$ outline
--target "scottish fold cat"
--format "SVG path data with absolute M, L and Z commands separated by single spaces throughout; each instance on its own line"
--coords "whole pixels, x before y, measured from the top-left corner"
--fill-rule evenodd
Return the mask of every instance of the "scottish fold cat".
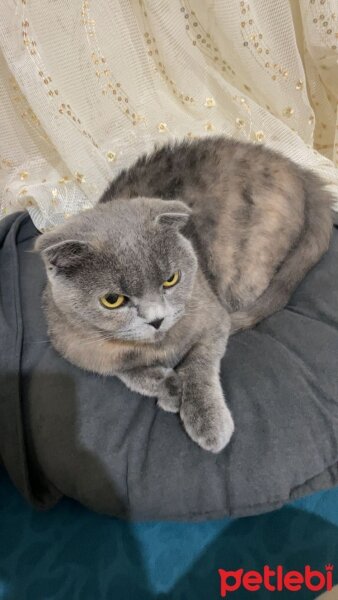
M 35 244 L 45 263 L 48 281 L 44 296 L 44 304 L 52 345 L 68 360 L 84 369 L 107 375 L 116 375 L 131 389 L 143 395 L 157 398 L 158 406 L 167 411 L 178 412 L 188 435 L 204 449 L 219 453 L 228 443 L 234 430 L 233 420 L 225 401 L 219 377 L 220 365 L 230 333 L 253 326 L 262 319 L 285 306 L 294 288 L 328 248 L 332 226 L 330 206 L 332 199 L 317 176 L 264 147 L 218 137 L 210 137 L 199 140 L 168 145 L 140 158 L 134 165 L 120 174 L 107 190 L 96 207 L 78 215 L 51 231 L 40 236 Z

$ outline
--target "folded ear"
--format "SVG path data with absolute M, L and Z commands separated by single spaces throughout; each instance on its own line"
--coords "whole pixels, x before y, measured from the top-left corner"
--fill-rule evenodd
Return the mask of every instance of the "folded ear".
M 69 274 L 73 272 L 81 265 L 89 259 L 92 253 L 90 245 L 86 242 L 75 240 L 65 240 L 45 246 L 42 242 L 40 249 L 38 243 L 36 246 L 40 251 L 46 265 L 49 270 L 56 270 L 56 272 L 62 272 L 66 274 Z
M 187 222 L 191 214 L 191 210 L 184 202 L 176 200 L 171 201 L 164 201 L 163 204 L 163 212 L 162 212 L 156 216 L 155 222 L 165 226 L 174 227 L 178 229 L 182 229 Z

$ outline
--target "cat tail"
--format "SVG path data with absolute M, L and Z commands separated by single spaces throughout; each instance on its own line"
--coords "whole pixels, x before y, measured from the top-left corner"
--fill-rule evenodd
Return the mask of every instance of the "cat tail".
M 289 300 L 292 293 L 306 274 L 319 260 L 328 249 L 333 225 L 333 217 L 331 209 L 333 198 L 327 191 L 323 190 L 322 183 L 317 177 L 309 175 L 306 184 L 306 219 L 301 238 L 297 245 L 289 254 L 273 277 L 268 288 L 262 294 L 246 311 L 239 311 L 231 314 L 231 334 L 253 327 L 262 320 L 283 308 Z

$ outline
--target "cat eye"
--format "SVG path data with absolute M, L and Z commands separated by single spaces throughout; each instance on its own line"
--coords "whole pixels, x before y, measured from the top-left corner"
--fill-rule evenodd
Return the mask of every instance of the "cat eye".
M 103 307 L 109 309 L 116 309 L 124 305 L 127 301 L 127 296 L 109 293 L 104 296 L 100 298 L 100 302 Z
M 180 271 L 175 271 L 177 272 L 173 273 L 171 277 L 165 281 L 162 284 L 164 288 L 169 288 L 174 286 L 179 282 L 180 278 Z

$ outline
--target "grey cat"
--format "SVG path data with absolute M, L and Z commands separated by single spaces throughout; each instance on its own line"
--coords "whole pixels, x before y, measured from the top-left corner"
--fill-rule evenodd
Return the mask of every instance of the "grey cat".
M 234 429 L 233 420 L 225 402 L 219 378 L 220 365 L 230 333 L 253 325 L 284 306 L 298 283 L 328 248 L 332 226 L 330 205 L 332 200 L 320 178 L 266 148 L 219 137 L 165 146 L 142 158 L 116 178 L 95 208 L 78 215 L 37 240 L 36 247 L 42 254 L 47 269 L 48 281 L 44 302 L 51 340 L 55 348 L 68 360 L 85 369 L 106 375 L 116 375 L 132 390 L 158 399 L 159 406 L 167 411 L 178 412 L 190 437 L 206 450 L 218 452 L 228 444 Z

